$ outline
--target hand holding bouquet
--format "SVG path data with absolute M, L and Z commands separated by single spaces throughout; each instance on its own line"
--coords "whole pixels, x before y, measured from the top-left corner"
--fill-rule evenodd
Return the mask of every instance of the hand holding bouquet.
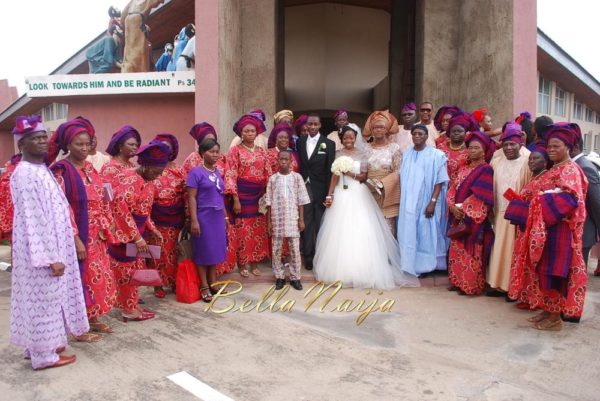
M 353 167 L 354 161 L 351 157 L 347 156 L 342 156 L 334 160 L 331 170 L 334 175 L 338 176 L 342 176 L 343 184 L 343 188 L 348 189 L 345 179 L 344 173 L 347 173 L 351 171 Z

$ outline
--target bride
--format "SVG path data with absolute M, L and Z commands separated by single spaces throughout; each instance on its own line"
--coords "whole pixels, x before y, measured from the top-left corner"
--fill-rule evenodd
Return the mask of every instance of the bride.
M 314 262 L 314 271 L 318 280 L 325 282 L 341 281 L 345 287 L 387 289 L 397 286 L 419 286 L 419 279 L 401 271 L 400 256 L 398 243 L 391 234 L 384 217 L 366 185 L 361 184 L 367 177 L 367 161 L 365 153 L 355 148 L 357 131 L 349 126 L 344 126 L 339 135 L 344 148 L 338 151 L 332 167 L 332 177 L 325 206 L 329 209 L 325 212 L 317 240 Z

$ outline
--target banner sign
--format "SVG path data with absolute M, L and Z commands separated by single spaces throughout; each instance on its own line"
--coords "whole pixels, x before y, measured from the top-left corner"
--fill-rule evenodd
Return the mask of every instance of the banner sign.
M 32 77 L 26 78 L 27 94 L 30 98 L 39 97 L 72 96 L 87 95 L 122 94 L 153 93 L 186 93 L 195 91 L 195 71 L 128 73 L 66 75 L 55 75 Z

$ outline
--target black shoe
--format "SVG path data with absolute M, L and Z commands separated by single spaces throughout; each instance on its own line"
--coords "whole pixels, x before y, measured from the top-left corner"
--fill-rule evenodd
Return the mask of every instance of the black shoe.
M 305 269 L 308 270 L 313 270 L 313 262 L 311 261 L 306 261 L 305 264 Z
M 505 301 L 508 303 L 513 303 L 518 301 L 515 299 L 510 298 L 507 293 L 505 296 Z
M 502 291 L 495 289 L 489 289 L 485 292 L 485 296 L 490 297 L 505 297 L 506 295 L 506 293 Z
M 302 290 L 303 288 L 301 283 L 300 280 L 290 280 L 290 283 L 293 288 L 297 290 Z
M 575 323 L 579 323 L 580 321 L 580 317 L 571 317 L 565 316 L 565 315 L 561 313 L 561 319 L 565 322 Z
M 276 282 L 275 286 L 275 290 L 280 290 L 284 287 L 285 283 L 285 280 L 283 279 L 277 279 Z

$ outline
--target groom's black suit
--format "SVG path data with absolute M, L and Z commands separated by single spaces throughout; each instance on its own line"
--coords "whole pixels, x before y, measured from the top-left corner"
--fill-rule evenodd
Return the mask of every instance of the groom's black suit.
M 335 158 L 335 143 L 324 136 L 321 133 L 316 146 L 309 159 L 307 152 L 307 142 L 308 136 L 299 138 L 296 145 L 300 161 L 300 171 L 311 199 L 311 203 L 304 206 L 304 214 L 305 230 L 303 234 L 303 253 L 305 258 L 306 266 L 310 268 L 314 257 L 315 251 L 316 238 L 325 209 L 323 203 L 328 192 L 332 174 L 330 169 Z

